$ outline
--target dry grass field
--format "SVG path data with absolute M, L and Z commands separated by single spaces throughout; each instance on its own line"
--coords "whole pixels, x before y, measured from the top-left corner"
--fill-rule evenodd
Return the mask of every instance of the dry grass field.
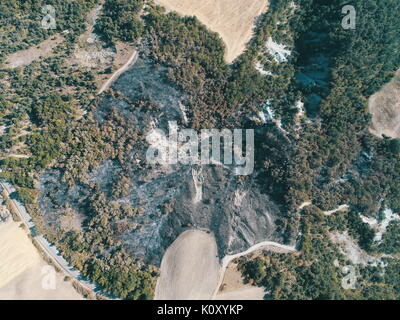
M 258 16 L 267 10 L 268 4 L 267 0 L 204 0 L 200 1 L 194 0 L 155 0 L 155 3 L 166 8 L 167 11 L 175 11 L 182 15 L 195 16 L 212 31 L 218 32 L 225 43 L 227 48 L 225 59 L 229 64 L 245 50 L 247 44 L 252 37 L 255 20 Z
M 385 135 L 394 138 L 400 138 L 400 69 L 395 78 L 378 92 L 371 97 L 369 101 L 369 111 L 372 115 L 372 126 L 371 131 L 378 136 Z
M 55 289 L 43 287 L 42 283 L 44 278 L 49 272 L 42 268 L 48 265 L 41 257 L 24 230 L 19 227 L 19 223 L 9 221 L 0 223 L 0 300 L 10 299 L 15 300 L 49 300 L 58 299 L 77 300 L 83 298 L 75 290 L 70 282 L 65 282 L 62 274 L 56 273 L 55 282 Z
M 155 298 L 157 300 L 207 300 L 211 298 L 218 282 L 220 267 L 217 255 L 217 248 L 215 240 L 213 236 L 204 232 L 195 230 L 191 230 L 181 234 L 166 251 L 161 264 L 161 274 L 157 284 Z

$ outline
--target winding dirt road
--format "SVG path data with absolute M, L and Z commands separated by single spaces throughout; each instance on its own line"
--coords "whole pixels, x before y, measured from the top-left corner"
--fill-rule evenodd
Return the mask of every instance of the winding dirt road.
M 103 85 L 100 89 L 98 93 L 98 95 L 99 95 L 109 88 L 114 81 L 122 74 L 126 71 L 134 64 L 135 64 L 138 58 L 138 52 L 135 50 L 127 62 L 110 77 Z
M 261 250 L 268 251 L 272 251 L 276 248 L 282 249 L 284 253 L 297 252 L 295 246 L 289 246 L 274 242 L 269 241 L 265 241 L 257 244 L 251 247 L 245 251 L 232 255 L 228 255 L 223 258 L 221 265 L 219 274 L 218 283 L 212 296 L 212 299 L 216 299 L 219 289 L 223 281 L 225 274 L 227 268 L 230 263 L 237 258 L 248 255 L 254 252 Z

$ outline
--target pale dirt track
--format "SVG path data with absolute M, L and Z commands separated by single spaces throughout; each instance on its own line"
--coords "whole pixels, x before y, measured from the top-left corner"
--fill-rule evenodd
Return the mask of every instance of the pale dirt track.
M 73 300 L 82 299 L 81 295 L 78 294 L 72 286 L 70 282 L 65 282 L 62 274 L 55 273 L 56 285 L 55 289 L 46 290 L 42 285 L 43 278 L 47 273 L 42 274 L 43 267 L 48 265 L 41 257 L 24 230 L 19 227 L 20 223 L 10 221 L 5 223 L 0 223 L 0 300 L 8 299 L 19 300 L 31 299 L 38 300 L 61 299 Z
M 217 285 L 215 286 L 215 290 L 213 295 L 213 299 L 215 299 L 223 282 L 226 270 L 231 262 L 240 257 L 245 256 L 257 251 L 268 251 L 284 253 L 290 253 L 298 251 L 294 246 L 289 246 L 269 241 L 265 241 L 254 245 L 245 251 L 232 255 L 225 256 L 222 260 L 222 264 L 220 268 L 219 276 Z
M 127 62 L 126 62 L 124 66 L 123 66 L 114 73 L 103 85 L 98 92 L 98 94 L 100 94 L 109 88 L 114 81 L 117 80 L 120 75 L 121 75 L 131 67 L 137 60 L 138 56 L 138 52 L 136 51 L 133 52 L 133 53 Z
M 230 63 L 241 54 L 245 50 L 246 46 L 253 34 L 254 24 L 257 17 L 267 10 L 268 5 L 268 1 L 264 0 L 204 0 L 200 1 L 196 0 L 155 0 L 155 3 L 166 8 L 169 11 L 175 11 L 182 15 L 191 16 L 195 16 L 212 31 L 217 32 L 225 42 L 227 49 L 225 57 L 226 61 Z
M 219 274 L 219 263 L 217 255 L 217 248 L 215 240 L 213 236 L 204 232 L 192 230 L 194 231 L 187 231 L 180 235 L 167 250 L 163 258 L 161 266 L 161 275 L 157 283 L 155 298 L 157 300 L 164 300 L 168 299 L 175 300 L 192 300 L 209 299 L 212 297 Z

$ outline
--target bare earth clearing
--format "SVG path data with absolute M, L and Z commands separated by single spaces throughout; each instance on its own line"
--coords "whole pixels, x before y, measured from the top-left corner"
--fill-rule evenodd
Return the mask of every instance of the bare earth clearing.
M 250 287 L 245 287 L 234 291 L 226 292 L 217 295 L 214 300 L 262 300 L 265 295 L 265 293 L 264 288 L 252 286 Z
M 56 273 L 55 290 L 43 288 L 42 282 L 48 274 L 48 270 L 42 268 L 48 265 L 41 257 L 23 229 L 19 227 L 20 223 L 9 221 L 0 224 L 0 300 L 7 299 L 14 299 L 18 300 L 31 299 L 39 300 L 60 299 L 76 300 L 83 298 L 75 291 L 70 282 L 65 282 L 63 275 Z
M 371 132 L 376 135 L 379 136 L 385 135 L 394 138 L 400 138 L 400 69 L 395 78 L 378 92 L 371 97 L 369 101 L 369 111 L 372 115 L 372 125 Z
M 19 67 L 28 65 L 39 58 L 43 58 L 50 57 L 54 48 L 65 39 L 60 35 L 58 34 L 53 37 L 44 41 L 37 45 L 25 50 L 18 51 L 10 55 L 5 62 L 5 67 L 11 69 Z
M 241 273 L 237 268 L 237 264 L 233 262 L 229 264 L 226 270 L 222 284 L 218 293 L 215 298 L 215 300 L 262 300 L 265 295 L 264 288 L 254 286 L 250 284 L 246 284 Z
M 246 46 L 253 34 L 254 23 L 257 17 L 267 10 L 268 4 L 267 0 L 205 0 L 200 1 L 192 0 L 155 0 L 156 5 L 164 6 L 168 11 L 175 11 L 182 15 L 195 16 L 212 31 L 219 33 L 226 45 L 227 49 L 225 57 L 226 61 L 230 63 L 241 54 L 245 50 Z

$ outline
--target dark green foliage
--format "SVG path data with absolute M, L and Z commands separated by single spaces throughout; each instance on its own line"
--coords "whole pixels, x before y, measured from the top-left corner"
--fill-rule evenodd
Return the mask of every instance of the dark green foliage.
M 6 55 L 19 50 L 26 49 L 39 43 L 54 34 L 66 30 L 70 31 L 69 37 L 72 38 L 84 31 L 85 27 L 86 16 L 88 12 L 99 0 L 49 0 L 45 2 L 38 0 L 25 1 L 5 0 L 0 2 L 0 63 Z M 45 15 L 42 11 L 42 7 L 46 5 L 50 5 L 54 7 L 56 15 L 56 29 L 47 29 L 42 28 L 41 23 Z
M 399 299 L 399 281 L 400 277 L 398 260 L 389 258 L 383 260 L 387 265 L 384 272 L 380 266 L 364 266 L 353 265 L 357 278 L 354 289 L 346 289 L 341 285 L 346 274 L 342 272 L 342 267 L 350 264 L 339 252 L 337 246 L 329 240 L 328 231 L 332 224 L 316 207 L 308 207 L 302 211 L 302 219 L 301 223 L 302 235 L 300 252 L 296 254 L 290 254 L 265 253 L 260 257 L 248 260 L 243 258 L 239 259 L 239 268 L 243 273 L 246 280 L 260 286 L 265 287 L 267 292 L 266 299 L 312 300 L 319 299 L 325 300 L 342 299 L 394 300 Z
M 100 33 L 108 41 L 118 40 L 128 42 L 136 41 L 141 35 L 143 31 L 143 23 L 138 18 L 139 13 L 142 9 L 144 2 L 143 0 L 107 0 L 104 5 L 102 10 L 102 14 L 95 24 L 96 32 Z
M 83 274 L 92 281 L 96 283 L 104 291 L 118 298 L 133 300 L 145 300 L 152 299 L 154 294 L 155 284 L 154 278 L 157 274 L 154 268 L 148 267 L 134 261 L 131 256 L 126 253 L 124 249 L 118 248 L 107 247 L 107 259 L 95 253 L 102 244 L 89 236 L 84 236 L 75 232 L 68 232 L 60 245 L 64 251 L 64 255 L 68 256 L 75 261 L 75 265 L 82 270 Z M 79 260 L 77 257 L 86 252 L 92 252 L 93 257 L 83 261 Z
M 347 229 L 349 230 L 349 234 L 359 241 L 358 242 L 361 248 L 367 251 L 371 249 L 375 235 L 375 231 L 371 229 L 368 224 L 363 222 L 360 217 L 358 213 L 352 211 L 347 214 Z
M 399 254 L 400 252 L 400 222 L 398 221 L 392 221 L 389 225 L 386 231 L 383 235 L 382 239 L 382 243 L 380 244 L 379 249 L 382 252 L 389 254 Z
M 311 206 L 302 211 L 302 222 L 301 226 L 303 235 L 300 255 L 268 253 L 264 253 L 262 257 L 257 259 L 248 261 L 242 260 L 240 264 L 240 268 L 244 273 L 246 279 L 266 288 L 270 293 L 266 295 L 268 299 L 341 299 L 345 298 L 345 293 L 341 287 L 341 273 L 339 268 L 335 267 L 334 260 L 341 258 L 336 248 L 329 243 L 328 236 L 322 223 L 324 219 L 319 211 Z
M 389 148 L 390 152 L 394 155 L 399 155 L 400 153 L 400 139 L 392 139 L 389 144 Z

